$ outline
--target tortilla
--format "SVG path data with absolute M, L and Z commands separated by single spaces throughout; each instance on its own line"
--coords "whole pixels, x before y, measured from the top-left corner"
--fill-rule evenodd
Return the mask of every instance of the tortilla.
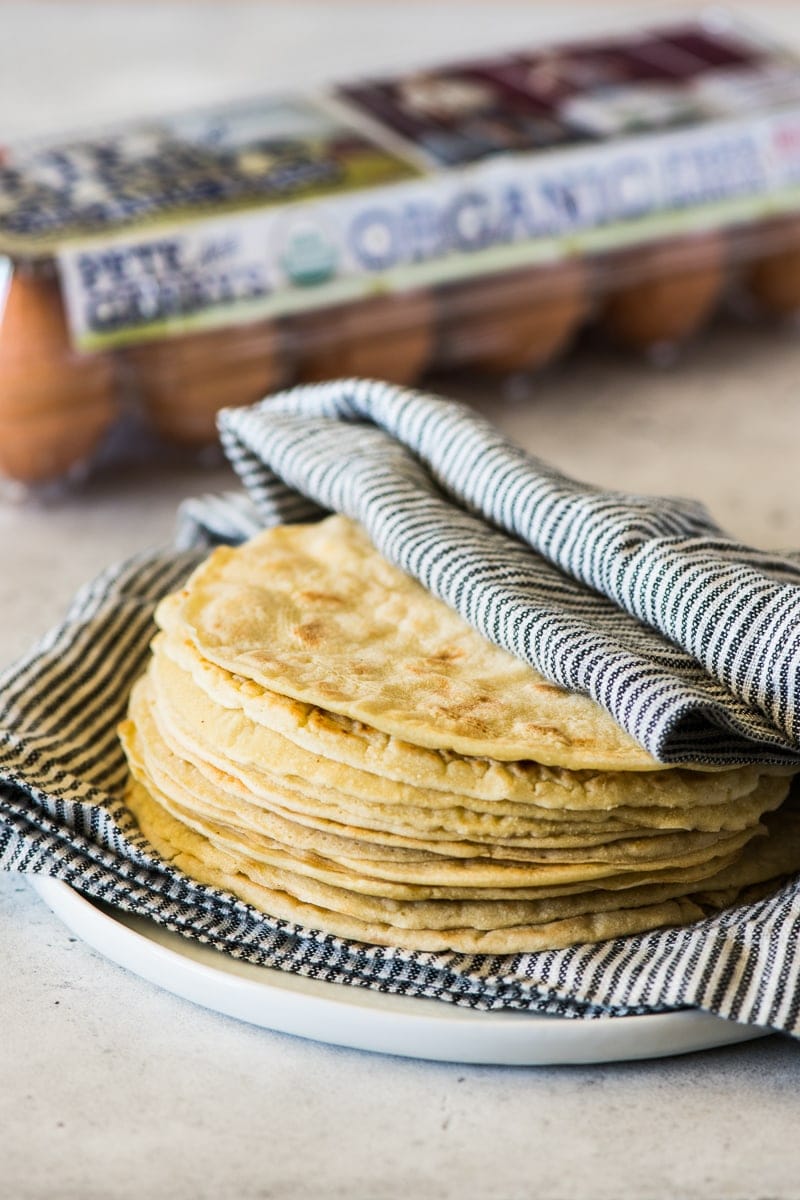
M 332 738 L 317 738 L 315 728 L 299 720 L 307 736 L 294 740 L 258 719 L 262 710 L 258 702 L 250 704 L 230 674 L 227 682 L 218 671 L 215 688 L 199 686 L 193 673 L 177 663 L 171 639 L 156 639 L 150 671 L 158 714 L 187 741 L 208 745 L 207 728 L 214 723 L 213 747 L 230 761 L 299 780 L 303 791 L 321 787 L 364 800 L 422 807 L 453 808 L 455 796 L 460 807 L 496 814 L 525 815 L 521 805 L 558 810 L 605 811 L 612 808 L 664 807 L 670 810 L 718 804 L 728 807 L 733 799 L 753 793 L 761 776 L 754 766 L 709 773 L 676 768 L 657 772 L 574 772 L 544 767 L 535 763 L 507 763 L 427 752 L 427 759 L 437 759 L 430 771 L 420 769 L 420 763 L 408 762 L 404 780 L 378 755 L 371 755 L 370 770 L 343 760 L 359 758 L 358 744 L 371 733 L 362 726 L 351 735 L 349 729 L 336 730 L 339 759 L 330 756 Z M 392 758 L 404 748 L 394 744 Z M 787 778 L 786 772 L 774 772 L 778 778 Z M 349 741 L 357 744 L 346 749 L 343 744 Z
M 132 782 L 125 797 L 145 836 L 161 856 L 203 884 L 218 888 L 283 922 L 302 927 L 299 934 L 321 931 L 363 942 L 416 950 L 503 954 L 561 948 L 569 945 L 644 932 L 665 925 L 688 924 L 729 903 L 743 888 L 786 874 L 800 863 L 800 821 L 794 812 L 773 817 L 773 837 L 761 840 L 764 851 L 760 856 L 758 843 L 747 857 L 712 874 L 694 901 L 690 891 L 675 896 L 668 884 L 617 894 L 543 898 L 531 905 L 517 899 L 502 907 L 446 902 L 441 908 L 388 904 L 342 897 L 341 890 L 297 882 L 290 871 L 266 868 L 243 857 L 227 855 L 172 816 L 141 786 Z
M 272 691 L 367 724 L 378 731 L 422 747 L 506 761 L 529 760 L 571 768 L 658 770 L 660 765 L 587 696 L 574 694 L 552 683 L 505 650 L 493 645 L 415 580 L 384 559 L 357 523 L 337 514 L 315 524 L 272 527 L 239 547 L 218 547 L 187 581 L 174 619 L 203 657 Z

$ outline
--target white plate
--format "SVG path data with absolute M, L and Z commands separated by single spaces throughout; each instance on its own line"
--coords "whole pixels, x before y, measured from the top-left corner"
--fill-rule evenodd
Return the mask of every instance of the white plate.
M 31 877 L 31 882 L 41 897 L 75 934 L 109 959 L 170 992 L 221 1013 L 269 1029 L 337 1045 L 430 1060 L 479 1064 L 538 1065 L 621 1061 L 673 1055 L 764 1037 L 767 1031 L 743 1026 L 694 1010 L 644 1016 L 579 1020 L 512 1012 L 485 1013 L 457 1007 L 446 1002 L 391 995 L 311 979 L 245 963 L 160 928 L 157 924 L 97 905 L 58 880 Z

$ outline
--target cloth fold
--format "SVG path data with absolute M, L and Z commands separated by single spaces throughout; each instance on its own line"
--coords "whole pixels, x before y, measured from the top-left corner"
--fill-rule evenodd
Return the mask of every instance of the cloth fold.
M 222 413 L 221 438 L 245 492 L 188 501 L 181 510 L 176 548 L 138 556 L 108 569 L 78 594 L 63 622 L 0 678 L 0 861 L 5 868 L 53 874 L 85 892 L 250 961 L 330 980 L 490 1009 L 515 1008 L 580 1017 L 698 1006 L 738 1020 L 798 1032 L 800 1002 L 799 887 L 789 882 L 774 895 L 691 926 L 567 950 L 503 957 L 416 953 L 359 945 L 263 916 L 235 898 L 191 881 L 147 847 L 121 800 L 126 765 L 115 734 L 132 684 L 146 661 L 156 600 L 179 584 L 212 544 L 241 541 L 269 523 L 313 520 L 334 509 L 361 521 L 380 550 L 489 637 L 564 687 L 588 693 L 655 756 L 666 762 L 799 764 L 800 557 L 752 550 L 727 537 L 696 502 L 612 493 L 576 483 L 505 441 L 490 424 L 452 402 L 368 381 L 345 381 L 284 392 L 248 409 Z
M 365 380 L 293 389 L 255 407 L 224 412 L 221 427 L 223 444 L 263 521 L 313 519 L 321 510 L 340 511 L 363 523 L 380 552 L 455 609 L 481 633 L 566 688 L 590 695 L 656 758 L 669 763 L 800 763 L 800 560 L 745 547 L 724 535 L 696 502 L 612 493 L 576 483 L 507 442 L 489 423 L 457 404 Z

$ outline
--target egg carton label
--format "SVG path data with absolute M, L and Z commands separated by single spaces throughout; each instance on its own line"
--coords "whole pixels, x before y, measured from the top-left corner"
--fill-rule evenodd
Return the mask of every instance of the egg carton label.
M 795 58 L 718 13 L 696 22 L 632 31 L 624 35 L 554 45 L 417 70 L 339 87 L 339 94 L 356 109 L 373 117 L 435 166 L 461 165 L 501 153 L 541 150 L 696 125 L 730 116 L 750 115 L 790 103 L 800 103 L 800 69 Z
M 655 239 L 718 228 L 800 207 L 800 106 L 751 120 L 731 119 L 693 128 L 548 152 L 502 156 L 421 178 L 347 194 L 310 199 L 252 212 L 220 215 L 153 231 L 129 232 L 66 246 L 58 256 L 71 330 L 77 347 L 90 349 L 290 314 L 385 292 L 419 288 L 581 254 L 605 251 Z
M 162 120 L 125 126 L 85 138 L 0 150 L 0 250 L 35 254 L 71 239 L 103 231 L 187 219 L 199 214 L 269 206 L 300 197 L 340 193 L 410 177 L 417 173 L 410 163 L 317 101 L 301 97 L 259 100 Z

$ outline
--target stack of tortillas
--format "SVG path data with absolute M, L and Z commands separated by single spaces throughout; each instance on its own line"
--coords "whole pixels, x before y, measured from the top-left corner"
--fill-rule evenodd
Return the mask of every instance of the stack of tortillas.
M 554 686 L 516 658 L 490 643 L 423 587 L 381 557 L 358 526 L 337 515 L 317 524 L 274 527 L 239 548 L 217 548 L 180 591 L 161 602 L 151 662 L 134 690 L 121 734 L 132 772 L 127 800 L 145 836 L 160 853 L 195 879 L 224 889 L 276 918 L 361 941 L 424 950 L 502 953 L 554 948 L 696 920 L 800 866 L 796 821 L 778 810 L 788 791 L 789 775 L 750 766 L 715 771 L 662 767 L 589 699 Z

